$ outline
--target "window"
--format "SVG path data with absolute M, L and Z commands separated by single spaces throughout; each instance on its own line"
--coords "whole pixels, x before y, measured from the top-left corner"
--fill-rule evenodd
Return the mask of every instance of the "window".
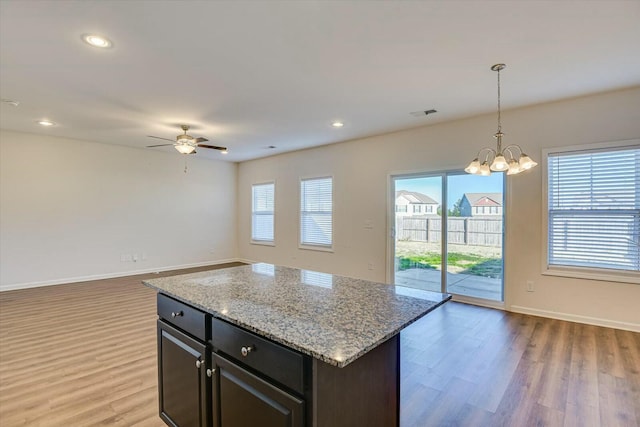
M 610 276 L 635 274 L 640 271 L 640 145 L 612 146 L 608 144 L 589 149 L 569 149 L 546 153 L 547 167 L 547 269 L 552 270 L 557 267 L 581 270 L 598 274 L 609 280 L 622 280 Z M 633 281 L 640 281 L 638 275 Z
M 396 205 L 396 212 L 407 212 L 407 205 Z
M 270 244 L 274 243 L 274 199 L 275 183 L 265 183 L 263 184 L 253 184 L 252 189 L 252 242 L 257 243 Z
M 421 210 L 422 206 L 420 205 L 413 205 L 413 212 L 416 213 L 421 213 Z
M 300 208 L 300 244 L 306 246 L 331 248 L 332 244 L 332 177 L 324 177 L 326 178 L 302 179 L 301 184 L 300 199 L 301 203 Z

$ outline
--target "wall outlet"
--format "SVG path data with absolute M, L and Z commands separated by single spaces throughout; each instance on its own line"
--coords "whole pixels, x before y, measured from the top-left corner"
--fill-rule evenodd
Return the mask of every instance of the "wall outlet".
M 368 219 L 364 221 L 364 228 L 367 229 L 373 229 L 373 224 L 372 220 Z
M 372 262 L 368 262 L 368 270 L 373 270 L 374 268 L 374 263 Z
M 534 292 L 534 282 L 532 281 L 527 281 L 526 283 L 526 287 L 528 292 Z

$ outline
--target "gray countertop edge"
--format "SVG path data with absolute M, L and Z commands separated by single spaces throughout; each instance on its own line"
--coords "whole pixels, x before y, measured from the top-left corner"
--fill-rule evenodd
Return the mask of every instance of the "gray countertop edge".
M 210 309 L 155 286 L 143 279 L 142 283 L 147 286 L 186 304 L 196 308 L 217 318 L 221 319 L 252 332 L 260 336 L 271 340 L 285 346 L 339 368 L 343 368 L 399 333 L 400 331 L 450 300 L 453 296 L 449 295 L 438 302 L 434 301 L 431 307 L 423 313 L 399 326 L 391 332 L 384 335 L 378 340 L 349 357 L 339 361 L 305 348 L 262 330 L 244 322 L 240 319 L 233 318 L 218 312 Z

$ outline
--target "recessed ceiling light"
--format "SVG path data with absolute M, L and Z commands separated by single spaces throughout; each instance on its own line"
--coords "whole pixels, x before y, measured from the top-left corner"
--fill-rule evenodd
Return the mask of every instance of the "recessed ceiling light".
M 220 151 L 222 155 L 223 154 L 228 154 L 228 150 L 226 149 Z
M 337 128 L 345 126 L 344 125 L 344 123 L 340 121 L 334 121 L 332 124 L 332 126 Z
M 42 126 L 48 127 L 53 126 L 57 123 L 54 122 L 46 119 L 42 119 L 44 120 L 40 120 L 36 122 Z
M 112 46 L 112 42 L 105 37 L 99 35 L 93 34 L 83 34 L 82 38 L 85 42 L 92 46 L 102 48 L 108 48 Z

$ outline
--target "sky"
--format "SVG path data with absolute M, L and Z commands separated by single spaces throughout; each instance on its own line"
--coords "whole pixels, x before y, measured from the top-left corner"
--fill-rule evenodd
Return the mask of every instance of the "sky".
M 482 176 L 467 174 L 458 175 L 448 175 L 448 208 L 451 209 L 456 201 L 461 198 L 464 193 L 479 193 L 484 192 L 499 193 L 503 192 L 503 185 L 504 173 L 493 173 L 489 176 Z M 442 179 L 439 175 L 434 177 L 413 177 L 404 179 L 396 178 L 395 183 L 396 187 L 396 191 L 403 190 L 419 192 L 427 195 L 440 203 L 442 200 L 441 187 Z

